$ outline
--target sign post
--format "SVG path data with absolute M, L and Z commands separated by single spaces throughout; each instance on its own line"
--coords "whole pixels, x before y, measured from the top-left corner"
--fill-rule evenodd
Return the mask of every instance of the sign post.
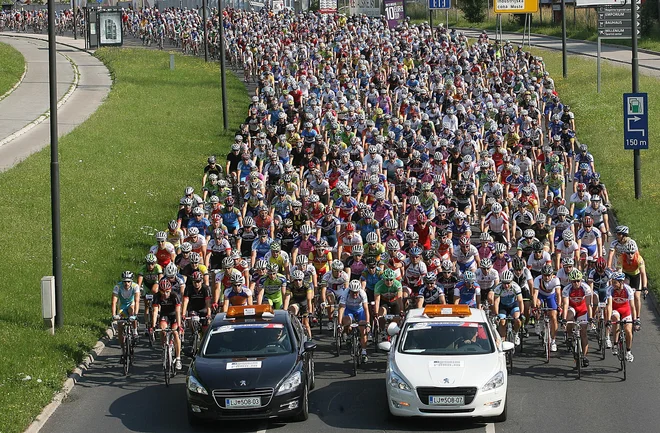
M 624 145 L 624 150 L 633 150 L 634 154 L 634 171 L 635 193 L 636 200 L 641 197 L 641 158 L 639 152 L 642 149 L 648 149 L 649 144 L 648 129 L 648 98 L 646 93 L 627 93 L 623 95 Z
M 539 8 L 539 0 L 494 0 L 494 10 L 495 14 L 508 13 L 525 14 L 538 12 Z

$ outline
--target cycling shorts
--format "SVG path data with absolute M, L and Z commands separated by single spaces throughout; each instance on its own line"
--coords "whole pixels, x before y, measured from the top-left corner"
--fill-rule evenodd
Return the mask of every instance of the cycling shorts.
M 505 319 L 509 316 L 513 316 L 513 314 L 517 312 L 520 313 L 520 310 L 518 305 L 517 304 L 509 305 L 505 305 L 500 303 L 498 318 L 501 320 Z
M 538 297 L 539 301 L 540 299 L 541 304 L 545 304 L 546 308 L 550 308 L 556 311 L 558 307 L 556 301 L 556 297 L 554 293 L 547 295 L 540 291 L 539 290 Z
M 174 312 L 167 314 L 163 315 L 161 314 L 159 318 L 159 322 L 163 323 L 164 322 L 173 330 L 179 329 L 178 328 L 178 324 L 176 320 L 176 312 Z
M 350 317 L 353 322 L 367 321 L 366 320 L 366 312 L 363 308 L 356 310 L 351 310 L 347 308 L 345 311 L 345 316 Z
M 298 307 L 299 314 L 303 315 L 308 313 L 309 311 L 307 298 L 301 299 L 291 298 L 290 305 L 297 305 Z
M 388 301 L 384 301 L 380 303 L 381 307 L 384 307 L 389 314 L 391 314 L 396 315 L 401 313 L 401 309 L 397 298 L 396 300 Z
M 625 273 L 626 277 L 629 279 L 629 283 L 630 287 L 636 291 L 640 291 L 642 290 L 641 283 L 641 273 L 634 275 L 629 274 Z
M 584 252 L 586 251 L 588 257 L 592 257 L 596 254 L 597 250 L 597 244 L 589 245 L 582 244 L 582 251 L 580 252 Z
M 633 320 L 631 315 L 625 316 L 627 317 L 620 318 L 620 315 L 619 311 L 613 309 L 612 314 L 614 317 L 615 315 L 618 317 L 619 317 L 618 321 L 622 321 L 624 322 L 631 321 Z
M 128 311 L 134 307 L 134 303 L 132 302 L 130 303 L 122 303 L 119 307 L 119 314 L 127 317 L 131 315 L 131 313 L 132 312 Z M 133 311 L 132 314 L 137 314 L 137 312 Z
M 460 273 L 462 274 L 467 271 L 472 269 L 475 264 L 475 260 L 473 259 L 468 262 L 464 263 L 457 263 L 459 268 Z
M 271 297 L 265 294 L 264 297 L 263 304 L 268 303 L 273 306 L 274 310 L 281 309 L 282 309 L 283 305 L 283 299 L 281 295 Z
M 599 289 L 598 289 L 594 291 L 594 293 L 597 297 L 598 302 L 606 302 L 607 300 L 607 287 Z
M 583 322 L 588 320 L 588 313 L 585 313 L 579 316 L 577 316 L 577 312 L 576 311 L 573 307 L 569 307 L 568 310 L 568 311 L 572 313 L 574 317 L 574 321 L 579 322 Z

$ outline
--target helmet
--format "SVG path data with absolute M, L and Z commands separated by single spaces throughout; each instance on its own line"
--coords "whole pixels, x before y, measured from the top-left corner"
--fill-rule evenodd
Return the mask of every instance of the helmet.
M 393 219 L 389 219 L 390 220 L 386 221 L 385 226 L 387 229 L 393 230 L 396 230 L 398 227 L 397 221 Z
M 562 266 L 573 266 L 574 264 L 574 259 L 571 257 L 564 257 L 562 260 Z
M 541 273 L 544 275 L 550 275 L 554 274 L 554 270 L 552 266 L 550 265 L 544 265 L 541 269 Z
M 437 280 L 437 276 L 435 272 L 428 272 L 424 277 L 424 281 L 428 283 L 432 283 L 436 281 Z
M 592 227 L 594 223 L 594 221 L 592 217 L 590 216 L 585 216 L 583 219 L 583 223 L 584 227 Z
M 202 281 L 203 279 L 203 275 L 200 271 L 196 271 L 192 273 L 191 277 L 193 281 Z
M 464 281 L 467 282 L 474 282 L 476 279 L 474 272 L 470 271 L 466 271 L 463 276 Z
M 200 207 L 195 207 L 192 212 L 194 216 L 202 215 L 204 214 L 204 210 Z
M 164 271 L 164 275 L 167 277 L 172 277 L 176 275 L 178 271 L 176 266 L 174 263 L 170 262 L 165 268 Z
M 165 231 L 158 231 L 155 236 L 157 242 L 162 242 L 166 241 L 167 237 L 167 235 Z
M 586 185 L 583 183 L 578 183 L 577 186 L 577 190 L 578 192 L 582 191 L 582 192 L 586 191 Z
M 333 270 L 335 270 L 340 271 L 344 269 L 344 267 L 343 263 L 339 260 L 333 260 L 332 265 L 331 265 Z
M 523 231 L 523 236 L 526 238 L 533 238 L 535 234 L 534 230 L 530 229 L 527 229 Z
M 542 252 L 543 250 L 543 245 L 539 242 L 537 241 L 532 244 L 532 248 L 534 252 Z
M 611 276 L 612 280 L 620 281 L 624 281 L 625 279 L 625 274 L 622 272 L 614 272 Z
M 513 273 L 511 271 L 507 270 L 506 270 L 502 273 L 501 277 L 501 281 L 504 283 L 512 282 L 514 277 Z
M 216 158 L 213 154 L 212 156 L 210 156 L 207 160 L 209 164 L 214 164 L 216 162 Z
M 370 244 L 373 244 L 377 242 L 378 241 L 378 237 L 376 233 L 375 232 L 371 232 L 366 235 L 366 242 Z
M 192 227 L 188 229 L 188 235 L 191 236 L 199 235 L 199 229 L 196 227 Z
M 626 253 L 633 254 L 638 251 L 638 248 L 636 242 L 632 240 L 631 240 L 624 246 L 624 250 Z
M 222 266 L 224 269 L 228 269 L 233 267 L 235 264 L 235 262 L 233 258 L 229 257 L 225 257 L 222 261 Z
M 199 253 L 193 252 L 190 256 L 190 262 L 194 264 L 199 264 L 201 261 L 201 256 Z
M 172 288 L 172 284 L 166 279 L 162 279 L 159 283 L 159 291 L 163 292 L 166 291 L 170 291 Z
M 360 244 L 352 246 L 352 247 L 351 251 L 352 255 L 361 255 L 364 253 L 364 249 L 362 245 Z
M 270 250 L 273 252 L 277 252 L 281 251 L 281 246 L 280 242 L 275 241 L 270 244 Z
M 615 228 L 616 234 L 628 235 L 629 233 L 629 229 L 628 227 L 623 225 L 620 225 Z
M 521 270 L 525 268 L 527 266 L 526 265 L 525 261 L 521 258 L 516 256 L 516 257 L 513 258 L 512 263 L 512 268 L 515 270 Z
M 385 280 L 394 280 L 395 278 L 395 274 L 393 270 L 388 268 L 383 271 L 382 278 Z
M 483 258 L 480 262 L 480 267 L 483 268 L 489 268 L 492 266 L 492 262 L 491 259 L 487 258 Z
M 496 243 L 494 248 L 496 253 L 502 253 L 506 252 L 507 248 L 507 247 L 505 244 L 501 243 Z
M 230 277 L 230 282 L 232 285 L 235 284 L 244 284 L 244 277 L 239 273 L 232 273 L 232 275 Z
M 413 205 L 415 206 L 420 204 L 419 197 L 417 196 L 411 196 L 409 200 L 411 205 Z
M 192 246 L 189 242 L 185 242 L 181 244 L 181 251 L 184 253 L 188 253 L 192 251 Z
M 157 258 L 154 254 L 150 253 L 148 254 L 147 254 L 145 258 L 145 262 L 148 264 L 154 264 L 157 262 Z
M 296 270 L 291 273 L 292 280 L 303 280 L 304 278 L 304 273 L 300 270 Z
M 267 272 L 275 273 L 279 272 L 279 265 L 276 263 L 268 263 L 266 267 L 266 269 L 269 271 Z
M 168 228 L 171 230 L 176 230 L 178 228 L 178 224 L 177 220 L 171 220 L 168 224 Z
M 461 236 L 459 240 L 459 245 L 463 246 L 467 246 L 470 245 L 470 239 L 466 236 Z
M 569 209 L 562 205 L 557 208 L 557 215 L 562 216 L 560 215 L 567 216 L 569 215 Z
M 572 242 L 574 239 L 574 235 L 572 231 L 567 229 L 562 233 L 562 237 L 565 243 L 566 242 Z
M 419 256 L 421 255 L 423 250 L 419 247 L 414 247 L 410 249 L 409 252 L 411 256 Z
M 606 261 L 603 257 L 599 257 L 596 261 L 596 263 L 595 267 L 598 272 L 601 273 L 606 269 Z
M 134 277 L 134 275 L 132 271 L 125 271 L 123 272 L 122 273 L 122 281 L 124 282 L 128 281 L 132 282 Z
M 255 223 L 253 218 L 249 216 L 246 216 L 243 221 L 243 226 L 247 227 L 251 227 L 255 226 Z
M 577 269 L 575 269 L 571 271 L 568 276 L 570 281 L 578 281 L 582 280 L 583 276 L 582 272 Z
M 304 266 L 308 264 L 308 257 L 303 254 L 299 254 L 296 258 L 296 265 L 300 266 Z
M 492 238 L 488 232 L 482 232 L 480 235 L 480 241 L 485 242 L 491 242 L 492 240 Z
M 393 250 L 397 251 L 400 249 L 400 245 L 398 241 L 395 239 L 389 239 L 386 244 L 386 248 L 389 250 Z
M 194 192 L 194 188 L 190 186 L 189 186 L 185 188 L 184 193 L 185 196 L 192 195 Z
M 312 229 L 309 225 L 305 224 L 300 227 L 300 233 L 304 235 L 308 235 L 312 233 Z
M 349 291 L 354 292 L 359 292 L 362 288 L 361 283 L 357 280 L 352 280 L 349 285 Z
M 493 204 L 491 209 L 493 213 L 498 213 L 502 211 L 502 206 L 500 203 L 497 203 Z

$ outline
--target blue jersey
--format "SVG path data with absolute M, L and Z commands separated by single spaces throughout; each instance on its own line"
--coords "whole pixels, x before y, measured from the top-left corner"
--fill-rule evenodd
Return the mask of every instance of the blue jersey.
M 469 288 L 464 281 L 459 281 L 461 282 L 457 283 L 454 289 L 454 297 L 460 299 L 458 304 L 465 304 L 471 307 L 477 307 L 476 302 L 476 296 L 480 294 L 480 287 L 478 283 L 474 283 Z
M 258 238 L 253 241 L 252 246 L 252 250 L 256 252 L 256 260 L 266 257 L 265 256 L 270 250 L 270 244 L 272 243 L 272 239 L 269 239 L 265 242 L 261 242 L 259 238 Z

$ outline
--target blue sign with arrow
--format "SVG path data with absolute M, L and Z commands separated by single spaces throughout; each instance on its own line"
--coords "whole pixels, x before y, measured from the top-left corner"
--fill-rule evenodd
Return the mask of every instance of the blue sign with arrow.
M 624 129 L 624 150 L 648 149 L 648 100 L 647 93 L 626 93 L 623 95 Z
M 451 0 L 429 0 L 429 9 L 450 9 L 451 7 Z

